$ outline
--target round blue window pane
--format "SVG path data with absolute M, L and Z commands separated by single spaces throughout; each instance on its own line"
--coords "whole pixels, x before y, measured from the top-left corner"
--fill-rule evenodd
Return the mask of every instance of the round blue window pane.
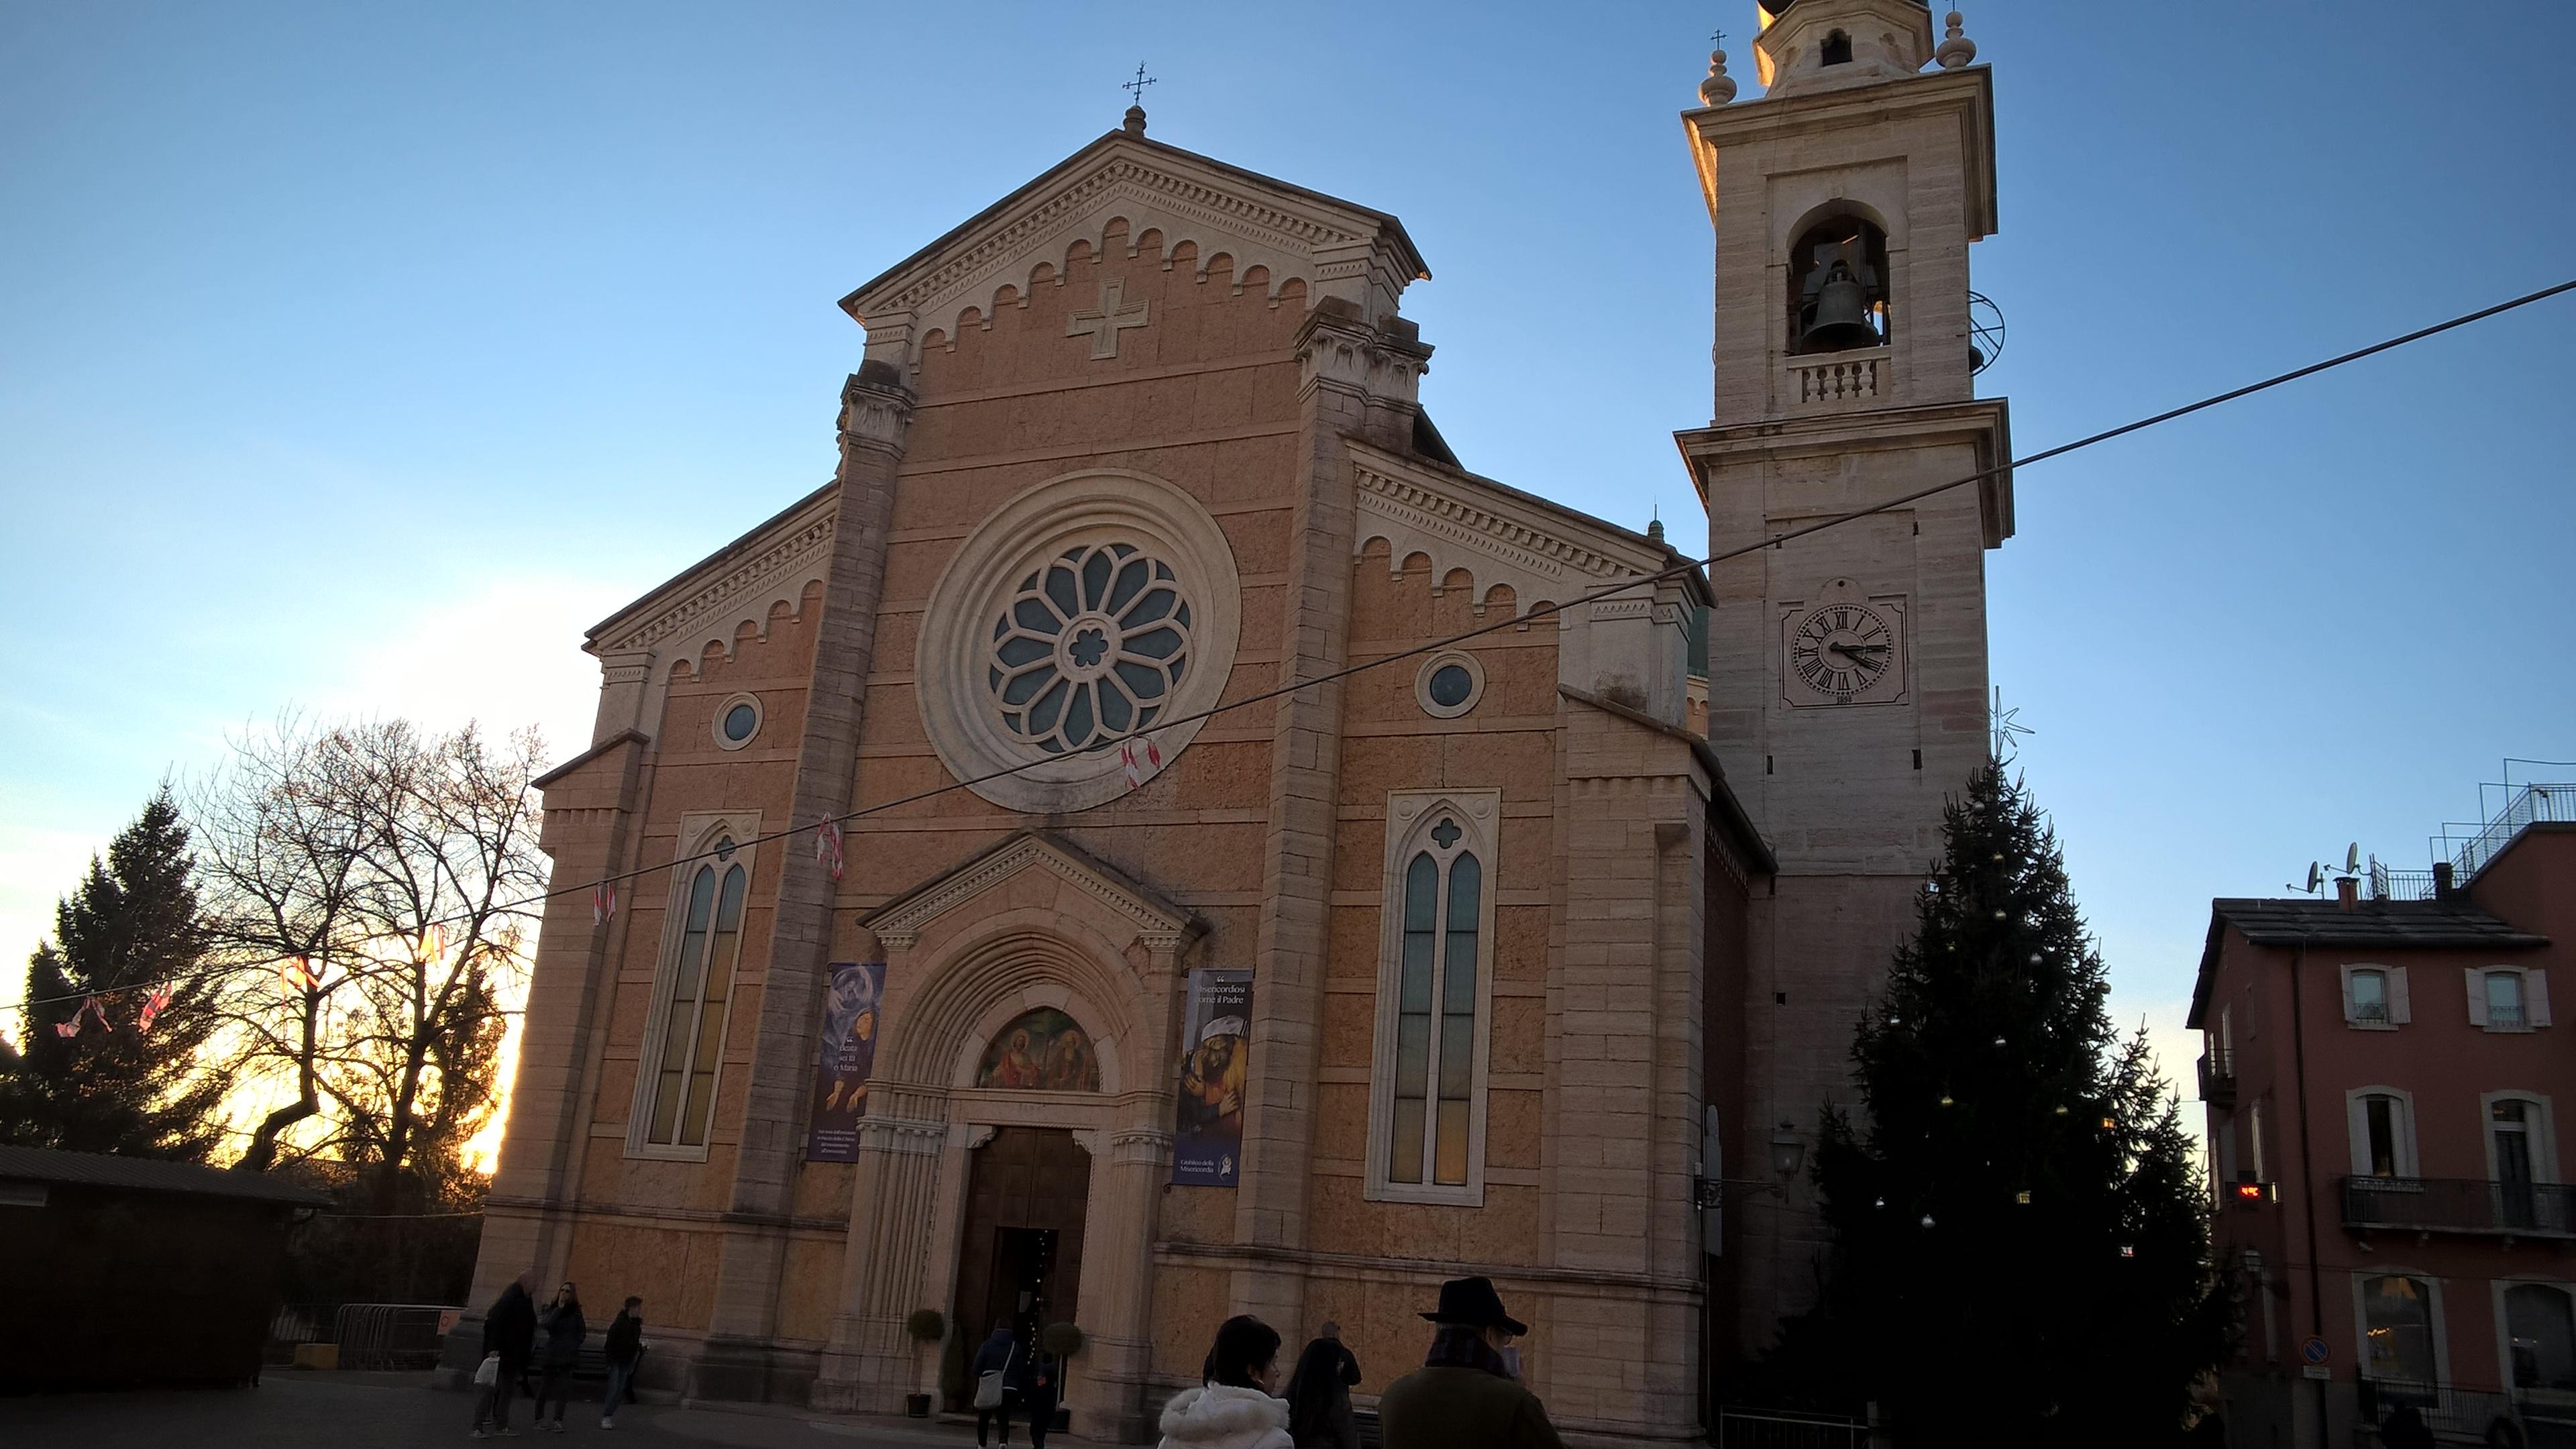
M 727 739 L 737 743 L 751 738 L 758 724 L 758 713 L 750 703 L 736 703 L 725 715 L 722 728 Z
M 1473 693 L 1474 681 L 1471 672 L 1461 664 L 1444 664 L 1433 672 L 1427 686 L 1427 692 L 1431 700 L 1441 708 L 1455 708 L 1465 703 Z

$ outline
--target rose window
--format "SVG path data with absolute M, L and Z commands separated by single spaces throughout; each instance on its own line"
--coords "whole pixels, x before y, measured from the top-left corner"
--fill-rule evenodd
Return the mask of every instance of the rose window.
M 987 682 L 1009 730 L 1053 755 L 1074 751 L 1101 739 L 1149 728 L 1165 712 L 1186 668 L 1190 646 L 1191 609 L 1170 566 L 1125 543 L 1101 543 L 1071 549 L 1022 580 L 992 630 Z

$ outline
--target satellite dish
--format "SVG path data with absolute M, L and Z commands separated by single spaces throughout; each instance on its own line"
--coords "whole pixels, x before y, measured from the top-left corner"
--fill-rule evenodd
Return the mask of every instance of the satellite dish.
M 2360 867 L 2360 858 L 2356 841 L 2348 844 L 2346 860 L 2342 871 L 2347 875 L 2357 873 Z
M 2314 893 L 2321 889 L 2323 874 L 2320 863 L 2312 861 L 2304 889 L 2309 893 Z

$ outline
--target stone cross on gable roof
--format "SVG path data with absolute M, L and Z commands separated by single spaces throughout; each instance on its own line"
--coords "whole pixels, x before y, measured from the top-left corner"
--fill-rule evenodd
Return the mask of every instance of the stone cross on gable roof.
M 1090 334 L 1092 341 L 1090 359 L 1114 359 L 1119 353 L 1119 334 L 1122 330 L 1147 326 L 1147 305 L 1144 301 L 1126 302 L 1123 297 L 1123 280 L 1111 279 L 1102 283 L 1098 309 L 1073 312 L 1069 318 L 1067 337 Z

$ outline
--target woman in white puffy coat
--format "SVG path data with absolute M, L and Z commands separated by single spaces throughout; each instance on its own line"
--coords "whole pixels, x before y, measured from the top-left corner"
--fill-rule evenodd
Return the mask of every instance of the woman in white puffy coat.
M 1227 1320 L 1220 1328 L 1203 1369 L 1204 1387 L 1185 1390 L 1168 1403 L 1161 1417 L 1161 1449 L 1295 1449 L 1288 1429 L 1289 1405 L 1268 1393 L 1281 1343 L 1280 1335 L 1256 1317 L 1243 1315 Z

